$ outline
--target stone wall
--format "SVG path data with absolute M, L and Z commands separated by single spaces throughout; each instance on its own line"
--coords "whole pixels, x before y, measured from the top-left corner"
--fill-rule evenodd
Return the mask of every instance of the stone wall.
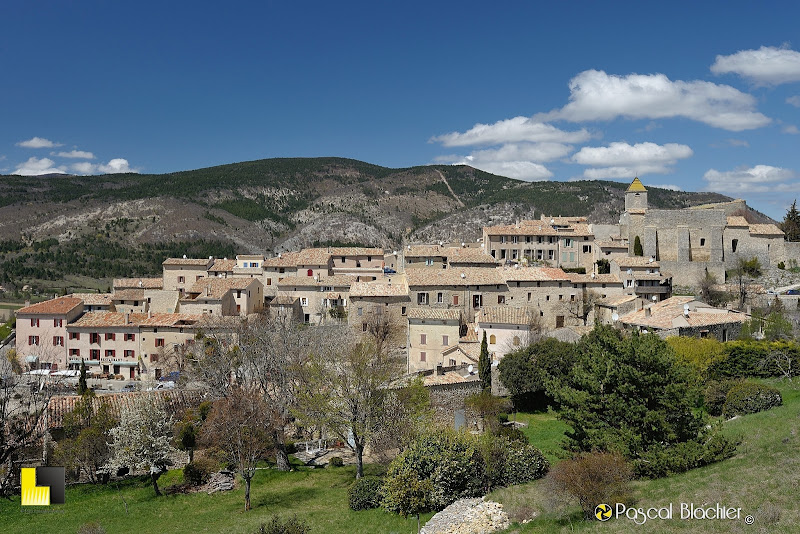
M 465 405 L 465 400 L 470 396 L 481 392 L 481 384 L 479 380 L 469 382 L 428 386 L 432 407 L 435 413 L 434 417 L 436 422 L 451 428 L 455 428 L 456 416 L 457 411 L 464 415 L 464 424 L 467 429 L 476 429 L 480 423 L 480 416 Z

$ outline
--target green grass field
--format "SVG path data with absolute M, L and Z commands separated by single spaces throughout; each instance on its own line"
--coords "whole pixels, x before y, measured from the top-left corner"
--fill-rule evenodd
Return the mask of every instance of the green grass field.
M 728 460 L 664 479 L 634 482 L 635 508 L 663 507 L 673 503 L 674 516 L 678 517 L 681 502 L 704 506 L 723 505 L 742 508 L 742 521 L 693 520 L 650 520 L 640 527 L 627 519 L 612 519 L 607 522 L 584 521 L 578 503 L 552 503 L 543 481 L 492 492 L 491 498 L 500 501 L 512 516 L 521 520 L 536 513 L 536 519 L 526 524 L 516 524 L 506 532 L 533 533 L 570 532 L 707 532 L 740 532 L 745 533 L 800 532 L 800 382 L 790 383 L 775 380 L 770 382 L 781 390 L 784 404 L 765 412 L 740 417 L 723 423 L 723 431 L 742 440 L 735 456 Z M 753 515 L 754 523 L 748 526 L 743 519 L 747 515 Z M 549 438 L 542 443 L 553 443 Z
M 311 525 L 313 533 L 416 533 L 416 520 L 376 510 L 353 512 L 347 506 L 347 489 L 354 479 L 354 467 L 311 470 L 304 468 L 288 473 L 260 469 L 253 481 L 251 512 L 243 512 L 243 488 L 213 495 L 197 494 L 156 497 L 147 479 L 132 479 L 106 486 L 79 485 L 67 489 L 67 504 L 45 508 L 22 509 L 18 496 L 9 501 L 0 500 L 0 533 L 74 533 L 83 523 L 98 522 L 109 533 L 126 532 L 149 533 L 252 533 L 275 513 L 281 516 L 296 514 Z M 605 523 L 584 521 L 578 505 L 573 503 L 553 503 L 542 481 L 492 492 L 490 497 L 504 504 L 506 510 L 517 520 L 536 515 L 529 524 L 513 524 L 508 533 L 593 532 L 739 532 L 743 533 L 800 532 L 800 383 L 773 382 L 783 393 L 784 405 L 766 412 L 741 417 L 724 423 L 724 433 L 743 439 L 736 456 L 726 461 L 661 480 L 634 482 L 635 507 L 660 507 L 673 503 L 677 512 L 681 502 L 707 506 L 717 503 L 742 508 L 742 515 L 753 515 L 755 523 L 717 521 L 650 521 L 641 527 L 626 519 L 613 519 Z M 551 413 L 517 414 L 517 420 L 530 423 L 524 430 L 533 444 L 542 449 L 552 464 L 565 455 L 560 445 L 566 425 Z M 180 481 L 180 470 L 167 473 L 160 481 L 162 488 Z M 368 473 L 377 473 L 377 466 L 368 466 Z

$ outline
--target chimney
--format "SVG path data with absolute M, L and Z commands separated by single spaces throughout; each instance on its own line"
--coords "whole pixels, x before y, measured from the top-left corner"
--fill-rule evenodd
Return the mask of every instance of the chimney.
M 30 300 L 25 300 L 24 306 L 26 307 L 30 306 L 31 303 Z
M 651 309 L 649 306 L 644 308 L 645 312 L 645 317 L 647 318 L 651 317 Z
M 124 315 L 124 324 L 128 325 L 129 323 L 130 325 L 130 313 L 128 312 L 127 311 Z
M 440 375 L 444 375 L 444 372 L 442 364 L 437 364 L 436 369 L 436 374 L 442 376 Z
M 150 310 L 148 310 L 148 319 L 151 319 L 152 317 L 152 311 Z

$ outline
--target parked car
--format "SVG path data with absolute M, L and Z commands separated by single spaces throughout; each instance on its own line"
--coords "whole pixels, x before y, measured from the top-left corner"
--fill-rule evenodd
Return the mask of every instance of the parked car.
M 384 274 L 396 274 L 396 270 L 389 268 L 384 268 Z
M 168 390 L 174 389 L 175 385 L 175 382 L 168 381 L 164 382 L 161 382 L 152 387 L 148 387 L 147 391 L 151 391 Z
M 786 295 L 800 295 L 800 289 L 791 289 L 786 291 Z
M 173 371 L 163 376 L 158 379 L 159 382 L 172 382 L 174 383 L 178 381 L 179 377 L 179 372 L 177 371 Z

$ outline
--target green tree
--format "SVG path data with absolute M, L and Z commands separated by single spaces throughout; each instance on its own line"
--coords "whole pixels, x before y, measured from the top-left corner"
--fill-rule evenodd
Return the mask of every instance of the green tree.
M 552 402 L 552 393 L 549 386 L 563 378 L 568 374 L 576 357 L 576 348 L 574 344 L 560 341 L 553 338 L 546 338 L 513 353 L 508 354 L 501 359 L 498 365 L 500 379 L 511 394 L 516 409 L 523 407 L 530 409 L 542 409 Z
M 82 357 L 81 361 L 79 381 L 78 380 L 77 391 L 78 395 L 82 395 L 88 390 L 85 361 Z
M 479 377 L 481 382 L 481 386 L 484 391 L 491 391 L 491 363 L 489 355 L 486 331 L 484 331 L 480 349 L 479 362 L 478 361 L 479 373 Z
M 415 472 L 405 471 L 387 479 L 382 490 L 384 507 L 388 510 L 400 514 L 405 518 L 411 515 L 416 515 L 417 519 L 418 532 L 420 532 L 420 514 L 429 511 L 431 507 L 430 496 L 433 490 L 433 485 L 429 479 L 420 480 Z
M 783 221 L 780 226 L 785 234 L 785 239 L 788 241 L 800 241 L 800 212 L 798 212 L 796 205 L 796 198 L 789 209 L 788 209 Z
M 611 270 L 610 269 L 610 263 L 608 259 L 602 258 L 595 262 L 597 267 L 597 274 L 610 274 Z
M 641 241 L 639 235 L 635 236 L 634 247 L 634 255 L 637 256 L 643 256 L 643 249 Z

